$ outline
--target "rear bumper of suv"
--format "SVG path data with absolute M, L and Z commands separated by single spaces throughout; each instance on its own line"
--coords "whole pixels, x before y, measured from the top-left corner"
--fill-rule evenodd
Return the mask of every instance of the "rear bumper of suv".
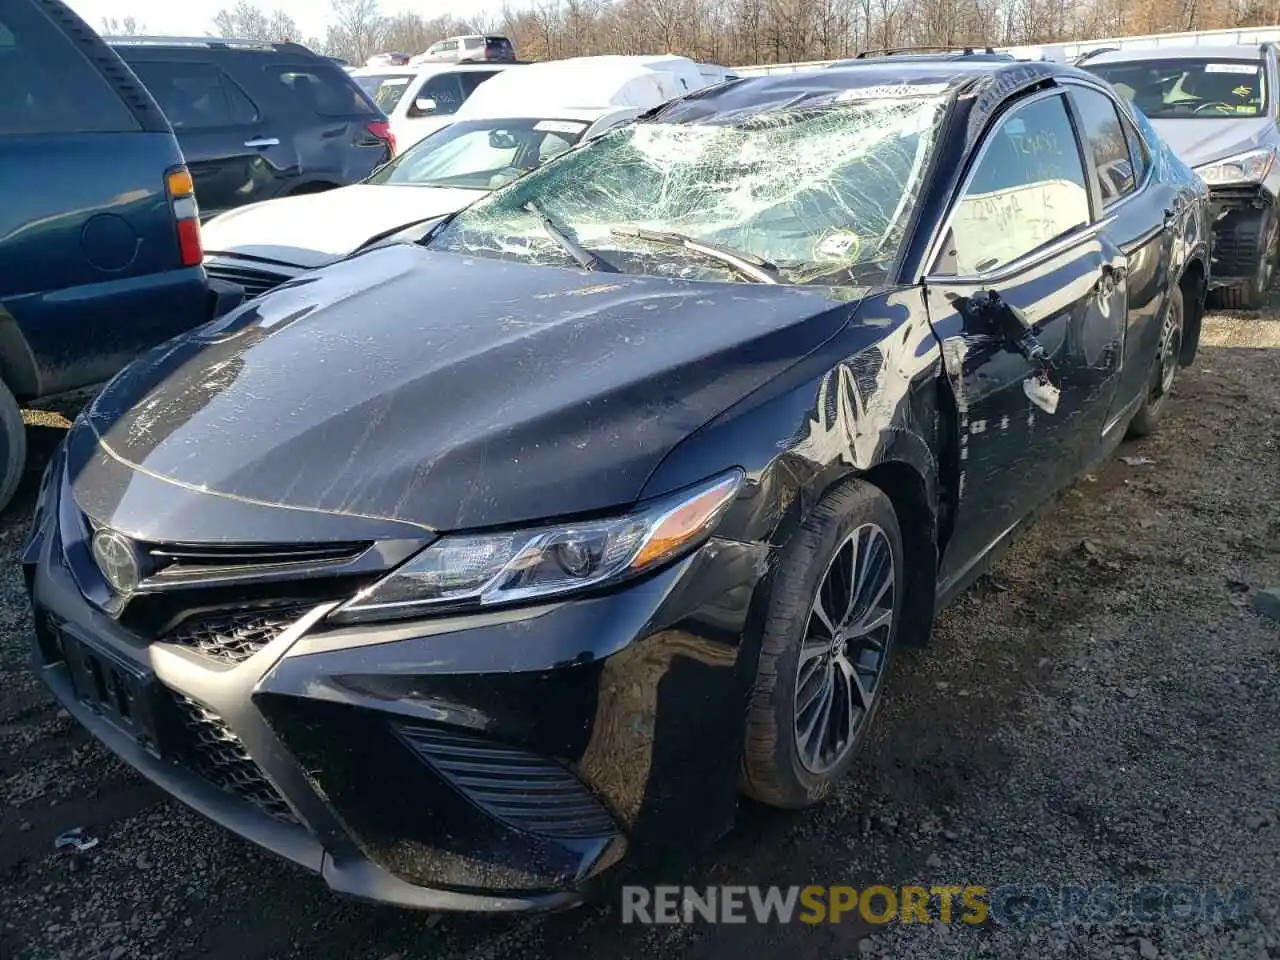
M 228 829 L 322 876 L 333 891 L 419 910 L 490 912 L 541 911 L 571 907 L 615 875 L 702 849 L 732 825 L 746 688 L 738 650 L 753 589 L 767 568 L 761 546 L 717 541 L 649 578 L 612 593 L 538 607 L 394 624 L 328 629 L 323 620 L 338 600 L 168 617 L 150 639 L 85 599 L 84 578 L 98 574 L 74 526 L 79 516 L 59 459 L 50 467 L 24 561 L 36 621 L 35 668 L 65 707 L 109 748 L 171 794 Z

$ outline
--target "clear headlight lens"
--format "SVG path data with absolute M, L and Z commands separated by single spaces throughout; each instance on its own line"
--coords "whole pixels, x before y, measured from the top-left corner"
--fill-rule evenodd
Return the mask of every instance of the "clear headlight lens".
M 1272 149 L 1261 149 L 1247 152 L 1195 168 L 1195 172 L 1208 184 L 1219 185 L 1260 182 L 1267 176 L 1276 155 Z
M 558 595 L 633 577 L 660 565 L 704 542 L 739 490 L 744 474 L 736 469 L 701 484 L 649 502 L 622 516 L 512 531 L 443 537 L 329 615 L 336 622 L 359 622 L 422 616 L 443 605 L 490 606 Z

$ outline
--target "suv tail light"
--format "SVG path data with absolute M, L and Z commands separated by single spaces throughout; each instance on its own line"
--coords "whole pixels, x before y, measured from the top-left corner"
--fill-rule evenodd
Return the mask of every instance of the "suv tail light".
M 203 261 L 203 253 L 198 209 L 192 178 L 186 166 L 179 166 L 170 169 L 166 175 L 166 191 L 176 225 L 182 266 L 197 266 Z
M 367 124 L 367 128 L 370 134 L 376 138 L 384 141 L 388 146 L 393 157 L 395 156 L 397 146 L 395 137 L 391 130 L 389 122 L 385 121 L 372 121 Z

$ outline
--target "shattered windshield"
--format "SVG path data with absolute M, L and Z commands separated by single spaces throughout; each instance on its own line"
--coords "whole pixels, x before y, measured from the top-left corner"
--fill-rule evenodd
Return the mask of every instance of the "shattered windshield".
M 460 213 L 431 240 L 432 248 L 567 267 L 576 262 L 556 232 L 622 272 L 708 280 L 743 280 L 744 272 L 693 248 L 645 237 L 657 231 L 729 249 L 766 264 L 781 282 L 871 285 L 883 283 L 905 235 L 944 108 L 943 97 L 902 97 L 771 112 L 729 122 L 686 124 L 640 123 L 617 129 L 533 172 Z
M 588 122 L 544 118 L 540 119 L 487 119 L 456 122 L 419 142 L 380 169 L 366 181 L 375 184 L 421 185 L 491 190 L 506 184 L 573 146 L 588 127 Z

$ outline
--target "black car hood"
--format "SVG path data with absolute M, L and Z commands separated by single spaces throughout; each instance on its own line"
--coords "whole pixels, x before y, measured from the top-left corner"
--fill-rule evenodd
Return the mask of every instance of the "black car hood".
M 110 383 L 92 404 L 85 421 L 98 440 L 95 458 L 198 498 L 219 495 L 250 503 L 393 521 L 444 530 L 513 523 L 613 507 L 633 501 L 658 463 L 680 440 L 834 335 L 856 309 L 856 302 L 834 300 L 821 288 L 697 282 L 577 271 L 431 252 L 412 244 L 370 251 L 286 284 L 216 322 L 150 352 Z M 102 491 L 90 489 L 99 471 L 85 468 L 75 478 L 76 499 L 86 512 L 102 511 Z

